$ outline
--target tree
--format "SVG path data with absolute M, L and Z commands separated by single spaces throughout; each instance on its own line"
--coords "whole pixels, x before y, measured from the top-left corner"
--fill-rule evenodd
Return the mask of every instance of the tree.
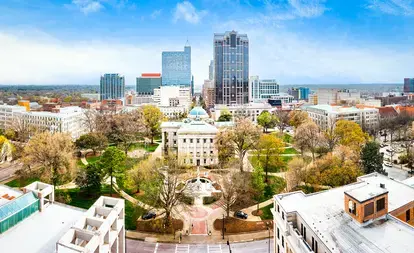
M 263 111 L 258 117 L 257 119 L 258 125 L 262 126 L 263 127 L 263 131 L 264 133 L 267 132 L 268 128 L 274 128 L 276 125 L 277 120 L 276 116 L 267 111 Z
M 300 126 L 302 124 L 309 120 L 309 117 L 307 112 L 303 111 L 294 110 L 289 113 L 289 124 L 294 127 L 296 128 Z
M 125 153 L 115 147 L 109 147 L 107 148 L 106 148 L 100 159 L 98 163 L 104 174 L 109 176 L 110 178 L 111 187 L 110 192 L 110 193 L 112 197 L 113 183 L 113 177 L 115 177 L 119 186 L 122 186 L 124 178 L 125 167 L 126 157 Z
M 93 109 L 86 109 L 85 111 L 84 109 L 84 114 L 82 119 L 82 123 L 88 131 L 89 133 L 97 131 L 100 128 L 99 123 L 103 118 L 101 116 L 103 115 L 99 115 L 99 112 Z
M 241 172 L 243 172 L 243 161 L 247 151 L 255 147 L 259 139 L 261 134 L 260 129 L 256 126 L 248 119 L 242 119 L 237 121 L 235 125 L 229 132 L 229 141 L 234 144 L 236 153 L 239 159 L 239 167 Z
M 306 171 L 305 170 L 307 165 L 303 158 L 298 157 L 294 157 L 288 164 L 288 170 L 286 174 L 287 188 L 288 192 L 293 190 L 297 187 L 298 187 L 301 182 L 304 181 L 306 175 Z
M 227 122 L 232 120 L 232 116 L 230 112 L 226 109 L 223 109 L 220 114 L 219 119 L 218 117 L 218 122 Z
M 146 180 L 150 178 L 150 174 L 154 166 L 155 162 L 153 162 L 147 159 L 148 160 L 142 160 L 129 171 L 128 171 L 127 175 L 127 179 L 128 185 L 139 193 L 142 185 L 144 184 Z
M 146 199 L 150 200 L 149 203 L 158 203 L 164 210 L 165 214 L 164 221 L 164 225 L 169 228 L 170 225 L 172 209 L 181 203 L 185 197 L 184 192 L 186 189 L 186 185 L 180 186 L 181 179 L 180 178 L 180 172 L 183 172 L 180 165 L 177 160 L 175 156 L 167 156 L 163 163 L 168 169 L 162 173 L 159 169 L 158 164 L 153 164 L 149 177 L 142 186 L 145 192 Z
M 242 196 L 240 193 L 241 193 L 241 189 L 245 187 L 245 181 L 243 177 L 243 173 L 233 173 L 231 172 L 224 176 L 223 175 L 221 186 L 222 184 L 222 192 L 223 198 L 221 202 L 219 202 L 221 206 L 221 207 L 226 213 L 227 219 L 230 215 L 230 213 L 231 209 Z
M 328 119 L 328 124 L 326 128 L 323 132 L 323 137 L 329 152 L 332 152 L 337 145 L 340 139 L 337 133 L 335 130 L 337 120 L 336 117 L 330 117 L 332 118 Z
M 55 186 L 58 185 L 64 181 L 63 179 L 70 179 L 75 168 L 73 155 L 74 151 L 73 143 L 71 138 L 68 134 L 44 132 L 35 135 L 30 139 L 28 143 L 24 148 L 22 158 L 23 163 L 28 166 L 39 166 L 38 169 L 41 170 L 41 175 L 46 181 L 51 183 Z
M 297 142 L 300 147 L 301 147 L 309 150 L 312 154 L 312 158 L 314 161 L 317 149 L 320 145 L 322 140 L 319 128 L 313 121 L 308 121 L 302 124 L 296 129 L 294 139 L 296 144 Z
M 268 175 L 269 167 L 272 166 L 281 167 L 284 163 L 280 156 L 284 150 L 284 146 L 283 141 L 273 135 L 262 135 L 260 138 L 258 143 L 256 147 L 257 153 L 257 157 L 260 164 L 263 168 L 265 172 L 265 181 L 268 182 Z
M 235 154 L 235 150 L 233 142 L 231 140 L 231 135 L 229 131 L 219 131 L 215 138 L 215 146 L 218 151 L 218 167 L 222 169 L 226 167 L 231 163 L 234 158 Z
M 281 110 L 278 110 L 274 111 L 275 115 L 277 119 L 276 121 L 276 125 L 281 133 L 283 133 L 285 129 L 289 124 L 289 111 L 283 110 L 279 109 Z
M 75 180 L 76 184 L 79 186 L 82 191 L 86 191 L 89 196 L 92 193 L 96 194 L 94 195 L 99 195 L 101 190 L 102 172 L 101 168 L 96 164 L 88 164 L 86 168 L 80 170 Z
M 339 144 L 347 146 L 354 150 L 358 153 L 360 152 L 361 148 L 365 143 L 367 138 L 368 138 L 367 134 L 363 132 L 361 127 L 356 123 L 351 121 L 345 120 L 341 120 L 337 121 L 336 126 L 334 132 L 339 138 Z
M 144 126 L 146 130 L 147 135 L 151 140 L 151 144 L 153 144 L 154 137 L 160 134 L 160 128 L 161 122 L 164 118 L 163 114 L 158 107 L 151 105 L 146 105 L 142 107 L 142 112 L 144 124 Z
M 91 133 L 80 136 L 80 138 L 75 142 L 77 147 L 79 148 L 86 149 L 92 149 L 95 155 L 98 150 L 102 150 L 106 148 L 108 145 L 108 140 L 104 134 L 96 132 Z
M 251 175 L 251 187 L 253 190 L 254 191 L 253 194 L 260 199 L 260 196 L 263 196 L 263 193 L 266 185 L 264 181 L 265 181 L 265 179 L 263 175 L 263 170 L 261 166 L 255 167 Z
M 383 157 L 380 153 L 380 146 L 377 142 L 371 141 L 366 143 L 362 149 L 361 154 L 361 162 L 362 168 L 365 174 L 369 174 L 375 172 L 381 173 L 382 174 L 386 174 L 386 173 L 383 167 Z

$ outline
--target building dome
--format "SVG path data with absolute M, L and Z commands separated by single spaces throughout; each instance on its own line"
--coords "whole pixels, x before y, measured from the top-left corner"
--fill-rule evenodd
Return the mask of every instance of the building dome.
M 188 117 L 191 118 L 201 118 L 199 119 L 209 118 L 209 117 L 206 111 L 201 107 L 194 107 L 189 113 Z

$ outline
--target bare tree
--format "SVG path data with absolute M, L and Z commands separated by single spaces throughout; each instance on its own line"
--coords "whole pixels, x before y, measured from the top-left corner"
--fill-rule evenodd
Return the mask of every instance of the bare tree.
M 274 113 L 278 119 L 276 125 L 281 133 L 283 133 L 286 128 L 289 124 L 290 117 L 289 116 L 289 111 L 283 110 L 275 110 Z
M 320 146 L 322 138 L 320 133 L 319 128 L 313 121 L 307 121 L 299 126 L 296 130 L 294 138 L 296 142 L 301 143 L 299 144 L 309 150 L 312 154 L 312 158 L 314 161 L 317 148 Z
M 327 127 L 326 128 L 323 132 L 324 140 L 327 146 L 329 151 L 332 152 L 338 143 L 340 138 L 336 133 L 334 130 L 335 130 L 336 123 L 337 121 L 336 117 L 331 117 L 328 121 Z
M 86 129 L 90 132 L 94 132 L 98 129 L 99 113 L 99 112 L 94 109 L 86 109 L 85 111 L 84 109 L 84 114 L 82 119 L 82 123 Z
M 241 196 L 240 192 L 243 187 L 245 187 L 245 181 L 243 178 L 243 173 L 237 173 L 231 172 L 229 173 L 223 177 L 222 182 L 222 187 L 223 201 L 219 202 L 221 204 L 221 208 L 226 212 L 227 218 L 230 216 L 230 212 L 232 208 L 241 197 Z
M 293 190 L 303 181 L 304 181 L 306 173 L 306 167 L 307 165 L 303 158 L 295 157 L 287 164 L 289 169 L 286 174 L 287 188 L 288 192 L 292 191 Z

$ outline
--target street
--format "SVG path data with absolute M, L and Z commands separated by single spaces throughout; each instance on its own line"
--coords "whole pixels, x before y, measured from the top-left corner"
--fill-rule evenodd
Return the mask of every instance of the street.
M 135 240 L 127 239 L 127 253 L 230 253 L 228 244 L 180 244 L 158 243 L 154 243 Z M 230 243 L 231 253 L 249 253 L 253 252 L 258 253 L 265 253 L 269 252 L 269 246 L 268 244 L 269 240 L 265 240 L 255 241 L 239 243 Z M 273 243 L 273 239 L 270 239 L 270 252 L 272 252 Z
M 388 174 L 388 177 L 391 178 L 401 181 L 406 179 L 410 176 L 406 170 L 402 169 L 397 165 L 394 164 L 393 167 L 390 167 L 383 165 L 383 167 Z
M 11 163 L 7 162 L 5 163 L 0 165 L 0 182 L 1 182 L 9 178 L 14 175 L 15 171 L 16 171 L 21 168 L 21 164 L 17 163 Z

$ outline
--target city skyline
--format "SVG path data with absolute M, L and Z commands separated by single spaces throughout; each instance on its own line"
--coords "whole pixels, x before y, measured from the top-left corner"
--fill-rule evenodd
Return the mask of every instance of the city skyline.
M 0 5 L 3 14 L 0 18 L 0 45 L 3 49 L 0 74 L 0 84 L 58 84 L 68 83 L 99 84 L 99 75 L 115 72 L 125 76 L 127 85 L 133 85 L 137 76 L 144 72 L 161 72 L 161 51 L 181 50 L 188 38 L 193 54 L 192 70 L 197 88 L 208 78 L 208 65 L 213 56 L 213 33 L 235 30 L 250 37 L 250 75 L 258 75 L 264 78 L 275 78 L 280 84 L 331 83 L 402 83 L 404 78 L 413 76 L 410 66 L 412 56 L 414 3 L 397 1 L 348 1 L 346 5 L 338 1 L 232 1 L 226 0 L 204 1 L 154 1 L 146 3 L 112 0 L 40 1 L 7 0 Z M 228 13 L 228 8 L 233 9 L 232 13 Z

